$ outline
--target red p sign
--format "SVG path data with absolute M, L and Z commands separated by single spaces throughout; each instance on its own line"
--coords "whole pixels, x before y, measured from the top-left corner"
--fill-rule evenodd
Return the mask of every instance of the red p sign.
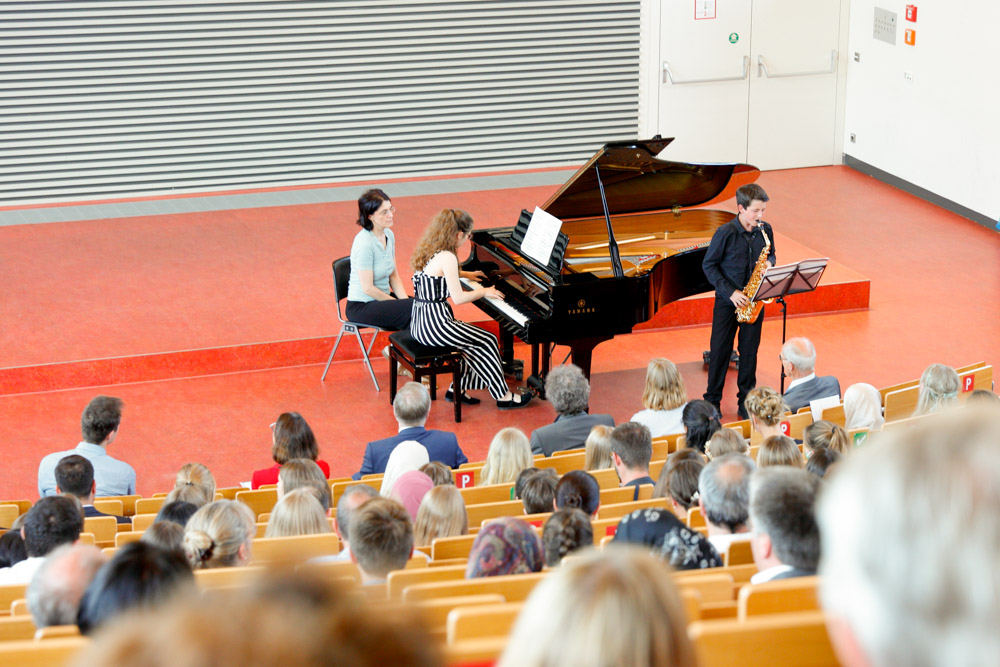
M 969 374 L 961 377 L 962 388 L 962 392 L 965 393 L 969 392 L 973 390 L 975 386 L 975 381 L 974 374 Z
M 457 471 L 455 474 L 455 481 L 457 488 L 461 489 L 464 488 L 474 487 L 474 473 L 471 471 Z
M 782 421 L 780 424 L 780 429 L 783 435 L 789 436 L 790 432 L 790 421 Z

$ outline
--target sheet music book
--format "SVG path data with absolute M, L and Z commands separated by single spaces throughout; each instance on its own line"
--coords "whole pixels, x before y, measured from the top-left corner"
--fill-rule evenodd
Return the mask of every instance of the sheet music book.
M 536 206 L 521 244 L 521 249 L 525 255 L 533 259 L 543 266 L 547 266 L 550 260 L 561 230 L 562 221 Z

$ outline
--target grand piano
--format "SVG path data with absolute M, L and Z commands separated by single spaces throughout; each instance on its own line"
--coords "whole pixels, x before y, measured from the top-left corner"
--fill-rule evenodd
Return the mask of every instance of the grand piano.
M 531 345 L 531 373 L 527 384 L 544 396 L 544 378 L 549 369 L 553 343 L 570 347 L 573 362 L 589 377 L 592 353 L 595 346 L 648 320 L 666 303 L 713 289 L 700 267 L 714 230 L 734 217 L 735 212 L 702 208 L 733 197 L 737 188 L 756 180 L 760 170 L 747 164 L 699 164 L 667 161 L 658 157 L 673 139 L 657 137 L 650 139 L 606 144 L 540 208 L 563 221 L 557 245 L 547 266 L 526 255 L 520 247 L 532 213 L 524 209 L 515 227 L 473 231 L 471 255 L 461 265 L 465 271 L 481 270 L 488 276 L 484 282 L 504 292 L 504 301 L 481 299 L 474 303 L 501 324 L 500 346 L 506 372 L 521 379 L 524 365 L 512 357 L 514 336 Z

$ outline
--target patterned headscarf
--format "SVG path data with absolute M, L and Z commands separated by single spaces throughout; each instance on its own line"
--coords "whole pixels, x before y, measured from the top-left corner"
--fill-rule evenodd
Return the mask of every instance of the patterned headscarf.
M 667 510 L 658 508 L 650 508 L 642 510 L 636 510 L 622 518 L 617 529 L 613 542 L 642 544 L 651 547 L 652 553 L 667 561 L 678 570 L 700 569 L 723 566 L 722 560 L 710 542 L 699 533 L 688 528 L 675 516 Z
M 465 578 L 472 578 L 524 573 L 541 571 L 544 564 L 544 556 L 541 543 L 532 526 L 522 520 L 510 517 L 506 517 L 487 523 L 478 533 L 471 550 Z

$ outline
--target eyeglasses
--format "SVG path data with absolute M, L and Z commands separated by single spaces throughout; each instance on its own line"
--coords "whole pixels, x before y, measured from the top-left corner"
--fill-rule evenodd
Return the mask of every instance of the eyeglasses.
M 273 432 L 275 430 L 276 426 L 276 422 L 271 424 L 270 425 L 270 430 Z
M 396 208 L 394 206 L 390 206 L 388 209 L 384 209 L 376 211 L 375 215 L 382 217 L 384 217 L 388 214 L 393 214 L 396 212 Z

